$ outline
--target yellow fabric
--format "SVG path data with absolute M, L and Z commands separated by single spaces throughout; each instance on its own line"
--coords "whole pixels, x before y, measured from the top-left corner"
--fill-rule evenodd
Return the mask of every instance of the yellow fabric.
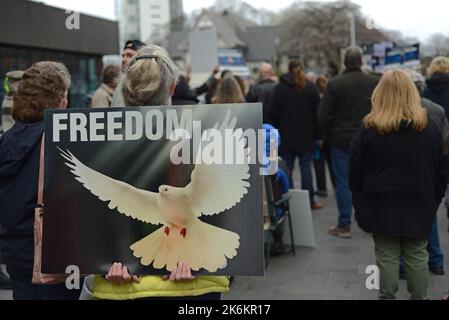
M 190 281 L 173 282 L 169 280 L 164 280 L 160 277 L 156 276 L 146 276 L 142 277 L 140 283 L 132 283 L 121 285 L 112 284 L 102 277 L 96 276 L 94 280 L 93 289 L 93 298 L 105 300 L 132 300 L 145 298 L 170 297 L 186 297 L 199 296 L 211 293 L 225 293 L 229 292 L 229 278 L 225 277 L 220 277 L 208 276 L 198 277 L 194 280 Z

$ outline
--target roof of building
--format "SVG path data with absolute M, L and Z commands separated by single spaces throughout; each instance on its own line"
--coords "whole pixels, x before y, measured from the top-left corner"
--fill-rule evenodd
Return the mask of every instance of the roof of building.
M 194 29 L 200 29 L 199 23 L 204 19 L 209 19 L 210 21 L 217 31 L 218 36 L 220 40 L 224 42 L 226 46 L 233 47 L 245 46 L 245 44 L 238 35 L 238 31 L 235 27 L 242 21 L 237 21 L 233 15 L 229 14 L 223 14 L 208 10 L 205 9 L 197 20 L 197 23 Z
M 21 46 L 67 52 L 71 52 L 100 55 L 115 54 L 119 53 L 119 40 L 118 23 L 114 21 L 103 19 L 81 14 L 79 21 L 80 23 L 79 28 L 74 28 L 67 22 L 72 22 L 71 17 L 72 13 L 66 13 L 65 10 L 45 5 L 37 2 L 25 0 L 2 0 L 0 3 L 0 19 L 1 23 L 0 34 L 0 43 L 13 46 Z
M 212 10 L 205 9 L 197 19 L 193 30 L 201 30 L 209 28 L 216 28 L 220 48 L 243 48 L 248 61 L 257 61 L 272 60 L 276 52 L 276 39 L 279 27 L 270 26 L 259 26 L 254 22 L 243 17 L 231 11 L 224 11 L 220 13 Z M 168 36 L 167 43 L 167 50 L 173 58 L 181 58 L 188 49 L 188 31 L 174 31 Z

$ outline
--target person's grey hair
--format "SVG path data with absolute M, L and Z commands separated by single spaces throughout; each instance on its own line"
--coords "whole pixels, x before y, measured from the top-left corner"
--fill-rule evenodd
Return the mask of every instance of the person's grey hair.
M 346 68 L 357 67 L 361 67 L 363 63 L 363 51 L 360 47 L 356 46 L 350 46 L 352 47 L 348 47 L 345 51 L 344 63 Z
M 137 51 L 137 55 L 133 57 L 129 65 L 129 68 L 123 81 L 123 96 L 126 106 L 157 106 L 169 104 L 170 98 L 170 90 L 178 77 L 178 72 L 175 65 L 164 48 L 152 45 L 146 46 Z
M 417 71 L 412 69 L 404 68 L 403 70 L 407 73 L 409 74 L 418 90 L 421 95 L 424 91 L 425 87 L 426 87 L 425 78 L 422 74 Z

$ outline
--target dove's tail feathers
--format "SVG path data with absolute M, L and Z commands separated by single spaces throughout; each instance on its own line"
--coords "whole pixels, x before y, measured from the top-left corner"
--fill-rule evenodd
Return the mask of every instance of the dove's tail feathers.
M 226 268 L 229 259 L 233 259 L 237 254 L 237 250 L 240 245 L 240 239 L 239 235 L 233 232 L 207 224 L 196 219 L 190 228 L 192 230 L 187 229 L 187 236 L 185 245 L 180 252 L 179 262 L 184 262 L 188 264 L 194 272 L 204 269 L 210 272 L 216 272 L 220 269 Z
M 171 228 L 167 236 L 167 231 L 165 227 L 159 229 L 147 237 L 134 244 L 130 247 L 136 257 L 141 259 L 141 264 L 145 266 L 153 265 L 154 269 L 165 269 L 172 272 L 179 262 L 186 262 L 194 272 L 204 269 L 210 272 L 216 272 L 220 269 L 224 269 L 227 265 L 227 259 L 233 259 L 237 254 L 237 250 L 240 245 L 238 234 L 196 220 L 195 222 L 188 227 L 184 237 L 182 233 L 182 228 Z

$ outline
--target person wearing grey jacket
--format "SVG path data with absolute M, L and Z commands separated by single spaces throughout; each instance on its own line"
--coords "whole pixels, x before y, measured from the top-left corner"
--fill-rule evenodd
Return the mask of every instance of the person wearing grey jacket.
M 449 123 L 446 117 L 446 114 L 444 108 L 428 99 L 422 97 L 421 101 L 422 107 L 427 110 L 429 115 L 438 125 L 441 130 L 444 142 L 447 139 L 449 131 Z

